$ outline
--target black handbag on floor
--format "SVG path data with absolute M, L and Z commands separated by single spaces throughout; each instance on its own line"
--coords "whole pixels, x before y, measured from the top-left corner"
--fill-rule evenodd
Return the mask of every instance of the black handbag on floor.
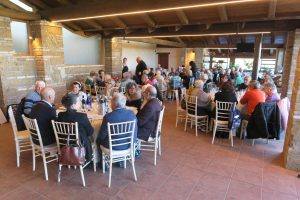
M 230 129 L 230 130 L 239 128 L 241 124 L 241 115 L 240 111 L 236 109 L 236 105 L 232 106 L 229 116 L 228 128 Z

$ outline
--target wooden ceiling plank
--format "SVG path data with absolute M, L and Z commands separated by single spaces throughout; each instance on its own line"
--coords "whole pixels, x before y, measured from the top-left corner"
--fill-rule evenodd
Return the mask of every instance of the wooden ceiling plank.
M 181 38 L 179 37 L 175 37 L 176 40 L 180 43 L 185 44 Z
M 218 11 L 221 21 L 224 22 L 228 21 L 228 16 L 227 11 L 225 5 L 221 5 L 219 6 L 218 7 Z
M 175 47 L 179 47 L 183 48 L 187 46 L 186 45 L 178 42 L 175 42 L 161 39 L 153 38 L 130 38 L 126 39 L 125 37 L 126 40 L 142 42 L 147 43 L 156 44 L 166 46 Z
M 126 27 L 127 29 L 127 25 L 118 17 L 111 17 L 111 20 L 118 26 L 125 29 Z
M 144 20 L 148 25 L 150 27 L 156 27 L 156 22 L 147 14 L 143 14 L 142 16 Z
M 27 12 L 13 11 L 15 10 L 4 8 L 0 8 L 0 16 L 9 17 L 13 19 L 22 20 L 38 20 L 42 18 L 38 15 L 33 13 Z
M 268 14 L 268 18 L 273 19 L 276 17 L 276 12 L 277 0 L 270 0 Z
M 177 9 L 176 14 L 182 24 L 189 24 L 189 20 L 187 16 L 183 10 L 178 10 Z
M 63 5 L 73 4 L 68 0 L 56 0 L 57 2 Z
M 89 25 L 98 30 L 102 30 L 103 28 L 99 23 L 93 20 L 88 20 L 84 21 L 84 22 Z
M 83 31 L 83 29 L 74 22 L 67 22 L 66 25 L 76 31 Z
M 45 9 L 49 9 L 51 7 L 46 4 L 41 0 L 35 0 L 31 2 L 37 7 L 43 10 Z

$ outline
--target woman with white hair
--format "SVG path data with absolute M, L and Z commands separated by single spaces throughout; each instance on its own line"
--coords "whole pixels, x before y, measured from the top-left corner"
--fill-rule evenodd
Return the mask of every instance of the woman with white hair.
M 192 91 L 191 94 L 191 96 L 197 96 L 197 115 L 199 116 L 208 115 L 210 114 L 211 104 L 212 101 L 210 95 L 206 93 L 203 90 L 203 86 L 204 84 L 202 80 L 196 80 L 194 84 L 195 86 Z

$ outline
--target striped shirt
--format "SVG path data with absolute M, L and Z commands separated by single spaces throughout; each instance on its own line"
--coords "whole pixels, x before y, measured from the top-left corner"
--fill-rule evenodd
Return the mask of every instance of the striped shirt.
M 24 106 L 24 113 L 28 115 L 29 115 L 34 105 L 38 103 L 40 100 L 41 102 L 41 96 L 35 91 L 34 91 L 30 93 L 26 96 Z

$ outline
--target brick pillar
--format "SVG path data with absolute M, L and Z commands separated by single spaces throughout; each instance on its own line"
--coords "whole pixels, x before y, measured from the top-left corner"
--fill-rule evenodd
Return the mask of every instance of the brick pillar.
M 261 52 L 262 44 L 262 35 L 257 35 L 256 37 L 254 53 L 253 67 L 252 74 L 252 80 L 257 80 L 260 66 L 259 67 L 260 63 Z
M 13 69 L 13 46 L 11 33 L 10 24 L 10 18 L 4 17 L 0 17 L 0 105 L 3 111 L 5 111 L 5 108 L 8 104 L 8 96 L 7 91 L 9 83 L 6 79 L 6 74 L 9 73 L 9 69 Z
M 105 71 L 108 72 L 121 73 L 122 69 L 122 39 L 116 38 L 106 38 L 104 39 L 105 51 Z
M 278 48 L 276 51 L 276 62 L 274 72 L 276 74 L 280 71 L 282 71 L 283 67 L 284 50 L 282 48 Z
M 195 61 L 197 68 L 197 69 L 201 69 L 203 66 L 204 51 L 203 48 L 196 48 L 195 51 Z
M 185 65 L 186 61 L 186 55 L 187 49 L 185 48 L 181 48 L 181 65 Z
M 283 72 L 282 83 L 282 87 L 281 98 L 287 97 L 291 98 L 294 80 L 294 76 L 295 74 L 297 57 L 299 52 L 300 40 L 300 29 L 295 29 L 297 30 L 288 32 L 286 47 L 284 58 Z
M 34 21 L 29 23 L 30 29 L 30 34 L 33 38 L 32 43 L 32 47 L 33 55 L 35 56 L 37 72 L 38 79 L 45 80 L 48 86 L 52 87 L 56 92 L 56 102 L 60 102 L 62 96 L 66 91 L 66 86 L 64 66 L 64 53 L 62 35 L 62 25 L 58 24 L 41 20 L 43 21 Z
M 300 169 L 300 51 L 298 54 L 298 60 L 295 56 L 291 63 L 295 63 L 295 70 L 292 70 L 294 74 L 293 75 L 292 87 L 293 91 L 291 97 L 291 106 L 289 114 L 288 124 L 286 134 L 284 146 L 284 155 L 285 165 L 287 168 L 299 171 Z M 298 44 L 298 49 L 299 51 L 300 44 Z

